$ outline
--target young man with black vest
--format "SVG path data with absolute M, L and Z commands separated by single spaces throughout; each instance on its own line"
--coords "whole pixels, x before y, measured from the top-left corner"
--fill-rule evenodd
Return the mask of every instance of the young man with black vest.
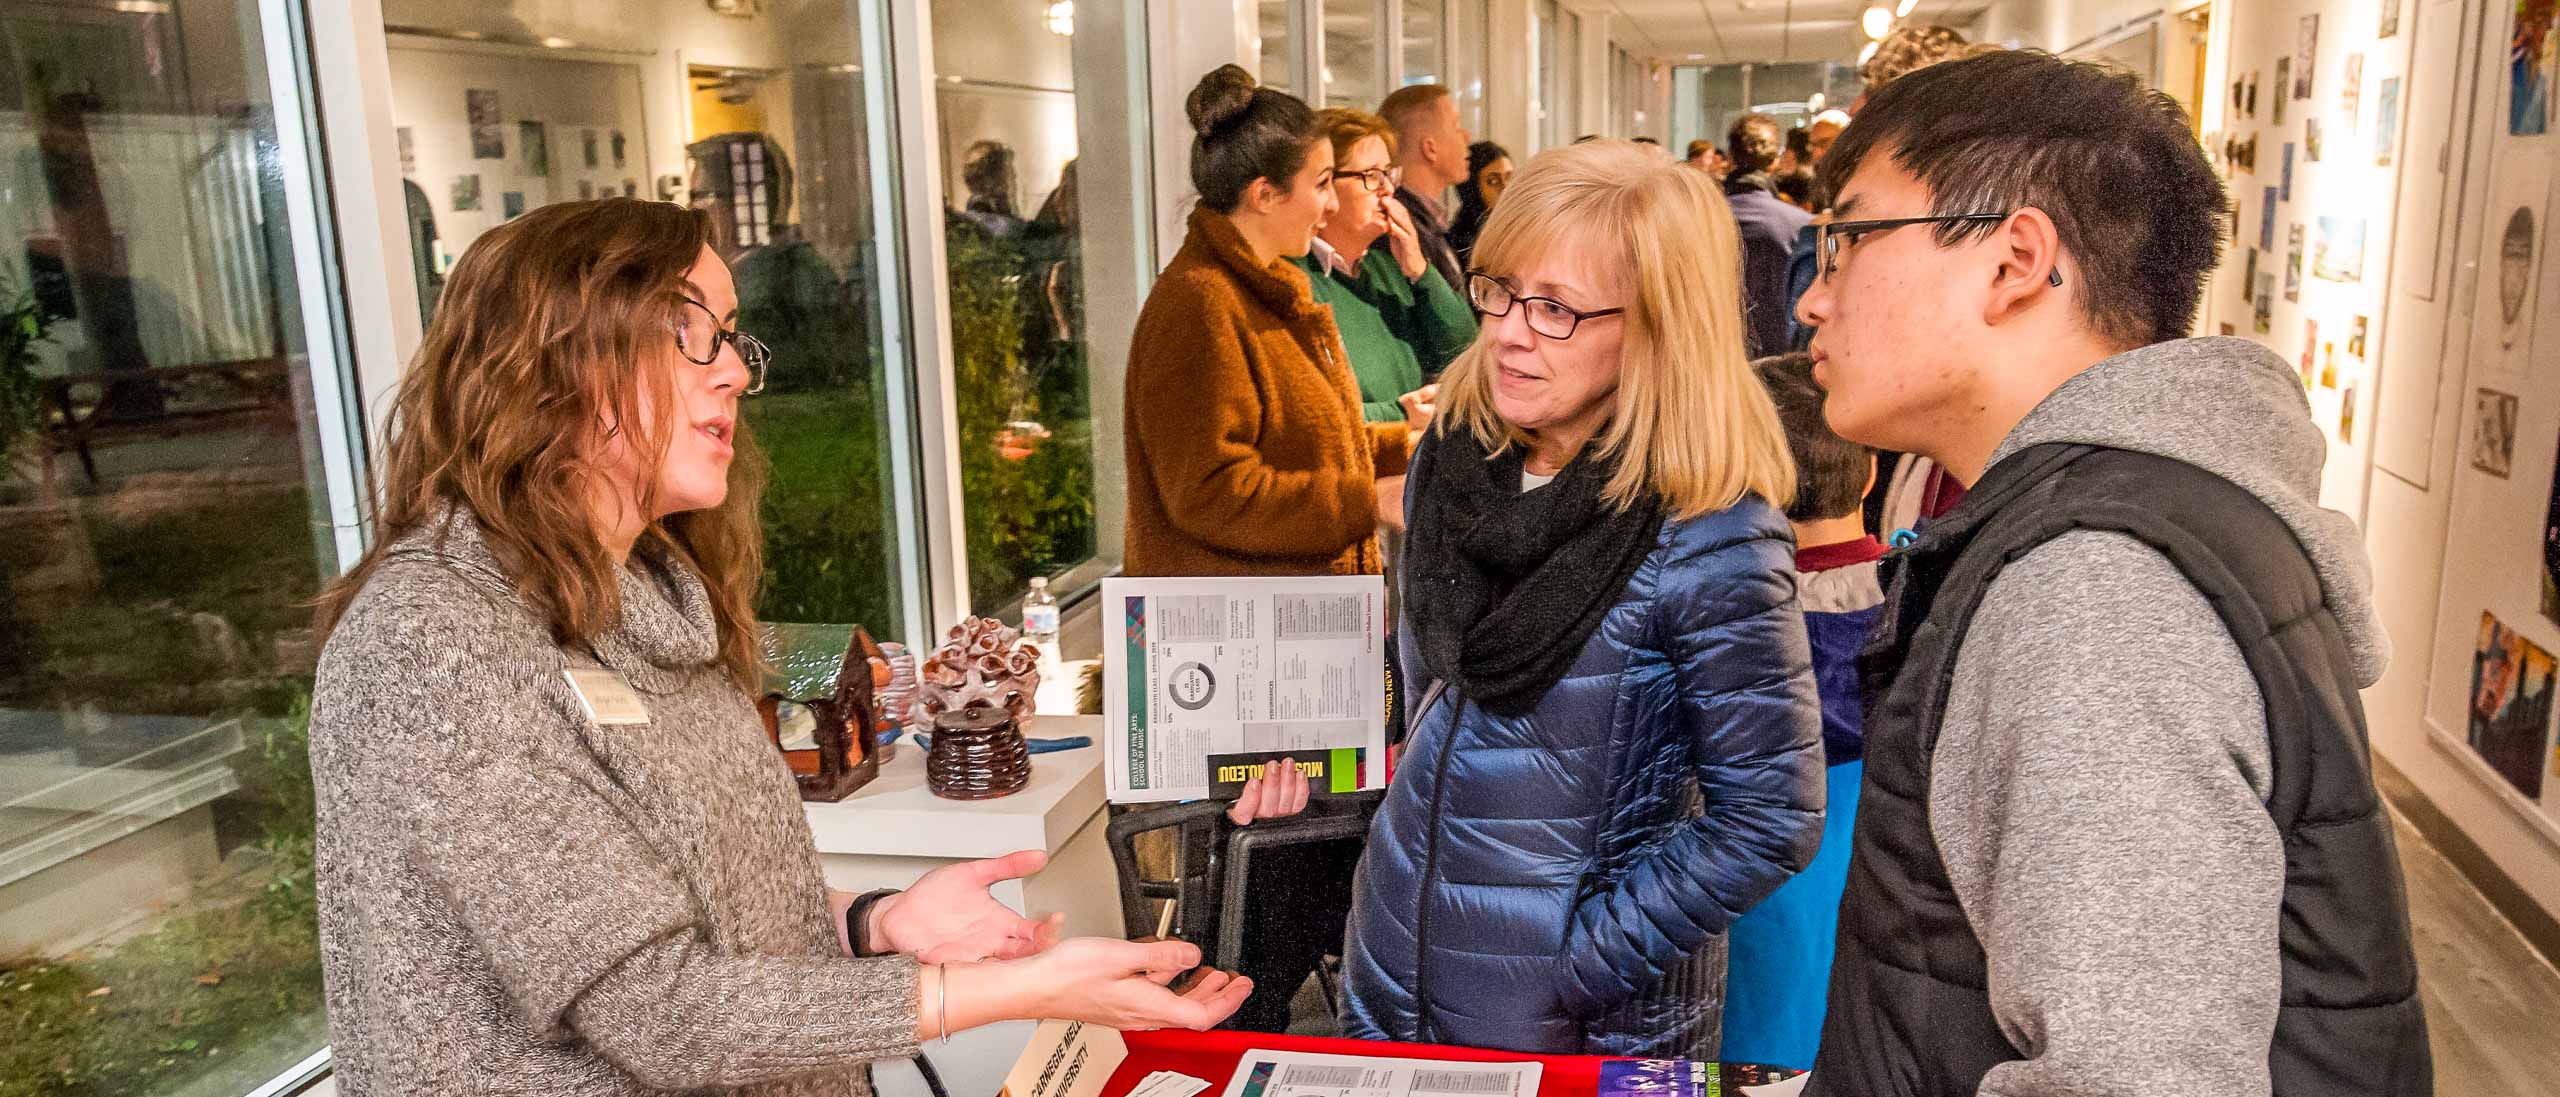
M 1823 1041 L 1808 1093 L 1821 1095 L 2428 1094 L 2433 1079 L 2393 838 L 2373 785 L 2359 689 L 2379 677 L 2389 651 L 2370 600 L 2371 571 L 2352 521 L 2316 503 L 2325 443 L 2285 362 L 2252 342 L 2185 338 L 2224 231 L 2227 200 L 2177 105 L 2128 76 L 2036 52 L 2002 52 L 1911 73 L 1873 98 L 1820 164 L 1824 185 L 1840 198 L 1818 244 L 1820 272 L 1803 302 L 1829 422 L 1844 438 L 1931 457 L 1971 486 L 1965 500 L 1890 558 L 1885 614 L 1862 661 L 1867 680 L 1866 770 Z

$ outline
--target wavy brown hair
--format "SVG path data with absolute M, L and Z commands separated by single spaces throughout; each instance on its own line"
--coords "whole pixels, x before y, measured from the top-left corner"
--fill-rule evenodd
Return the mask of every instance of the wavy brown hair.
M 325 638 L 379 567 L 390 546 L 457 506 L 475 520 L 514 587 L 564 645 L 587 645 L 621 621 L 618 565 L 598 535 L 601 459 L 618 432 L 644 462 L 638 478 L 643 514 L 655 514 L 654 486 L 673 428 L 644 411 L 646 392 L 673 393 L 671 313 L 712 231 L 703 213 L 664 203 L 611 198 L 545 206 L 480 236 L 458 262 L 395 399 L 374 499 L 375 535 L 367 553 L 317 600 L 318 630 Z M 740 419 L 725 504 L 715 509 L 675 514 L 647 526 L 633 551 L 679 561 L 700 575 L 716 619 L 721 667 L 743 688 L 752 688 L 762 661 L 752 612 L 762 565 L 758 513 L 765 466 Z

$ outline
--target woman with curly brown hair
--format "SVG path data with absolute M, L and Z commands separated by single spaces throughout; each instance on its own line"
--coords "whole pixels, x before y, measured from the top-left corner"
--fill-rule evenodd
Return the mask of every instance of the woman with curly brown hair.
M 322 954 L 339 1088 L 348 1093 L 648 1093 L 709 1089 L 752 1094 L 866 1094 L 870 1061 L 908 1056 L 923 1039 L 1006 1018 L 1073 1017 L 1121 1027 L 1210 1026 L 1231 1013 L 1250 985 L 1213 972 L 1181 995 L 1160 985 L 1199 961 L 1191 945 L 1056 939 L 1056 922 L 1016 916 L 987 894 L 990 884 L 1038 870 L 1040 852 L 937 869 L 906 892 L 854 896 L 826 889 L 792 776 L 766 740 L 748 692 L 760 672 L 752 610 L 761 563 L 756 506 L 763 469 L 736 406 L 760 386 L 766 351 L 734 324 L 736 289 L 700 213 L 666 204 L 613 199 L 548 206 L 484 235 L 461 259 L 399 392 L 385 450 L 373 548 L 323 598 L 311 731 Z

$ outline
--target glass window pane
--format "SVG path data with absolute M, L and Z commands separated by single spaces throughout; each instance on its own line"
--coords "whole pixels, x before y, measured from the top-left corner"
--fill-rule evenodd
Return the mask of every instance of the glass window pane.
M 1292 91 L 1296 82 L 1293 42 L 1289 33 L 1291 0 L 1259 0 L 1257 22 L 1258 48 L 1260 59 L 1260 82 L 1281 91 Z
M 1450 51 L 1453 80 L 1452 87 L 1458 91 L 1462 116 L 1470 132 L 1481 135 L 1487 132 L 1484 120 L 1484 74 L 1488 70 L 1491 46 L 1488 28 L 1489 0 L 1453 0 L 1456 5 L 1455 48 Z
M 308 602 L 340 564 L 318 469 L 320 417 L 349 418 L 350 408 L 315 404 L 312 370 L 335 370 L 324 391 L 346 390 L 344 364 L 310 357 L 301 318 L 293 234 L 321 228 L 292 222 L 278 165 L 304 152 L 281 147 L 272 119 L 302 106 L 273 102 L 258 6 L 210 0 L 173 15 L 169 4 L 14 4 L 0 10 L 0 364 L 0 981 L 0 1060 L 11 1091 L 135 1094 L 246 1093 L 305 1059 L 326 1041 L 312 884 L 313 805 L 301 717 L 316 656 Z
M 1401 84 L 1449 84 L 1450 77 L 1443 63 L 1442 21 L 1443 17 L 1443 0 L 1404 0 L 1402 7 L 1402 63 Z
M 393 98 L 419 267 L 441 273 L 481 234 L 533 207 L 621 195 L 686 202 L 710 215 L 717 250 L 730 265 L 741 297 L 737 329 L 757 336 L 774 351 L 765 392 L 742 402 L 743 415 L 772 466 L 763 505 L 767 570 L 757 612 L 764 620 L 860 624 L 884 640 L 904 633 L 893 532 L 883 350 L 878 322 L 883 274 L 875 247 L 866 105 L 855 11 L 823 0 L 769 0 L 744 18 L 695 9 L 680 19 L 636 20 L 612 0 L 578 0 L 519 13 L 503 5 L 394 4 L 389 50 Z M 647 54 L 683 56 L 683 68 L 652 62 Z
M 1097 555 L 1093 397 L 1081 260 L 1091 246 L 1078 213 L 1075 164 L 1079 149 L 1073 40 L 1066 28 L 1045 19 L 1042 5 L 991 6 L 972 0 L 933 0 L 932 9 L 947 217 L 946 244 L 970 603 L 977 613 L 999 613 L 1018 603 L 1033 576 L 1057 578 Z
M 1324 105 L 1345 106 L 1374 111 L 1383 97 L 1379 76 L 1380 26 L 1378 0 L 1324 0 L 1322 12 L 1324 57 Z
M 1563 133 L 1564 120 L 1560 102 L 1561 84 L 1558 15 L 1555 0 L 1540 0 L 1533 17 L 1530 55 L 1538 60 L 1538 68 L 1533 83 L 1540 148 L 1559 147 L 1570 138 Z

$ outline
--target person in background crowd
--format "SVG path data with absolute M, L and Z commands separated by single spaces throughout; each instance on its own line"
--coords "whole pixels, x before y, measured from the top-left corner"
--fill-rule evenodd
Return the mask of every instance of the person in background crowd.
M 1622 141 L 1543 152 L 1528 165 L 1486 227 L 1469 288 L 1487 329 L 1443 378 L 1437 421 L 1413 468 L 1399 644 L 1412 701 L 1411 732 L 1358 875 L 1341 1008 L 1345 1036 L 1536 1052 L 1714 1058 L 1724 928 L 1813 857 L 1823 808 L 1820 719 L 1783 507 L 1796 481 L 1771 401 L 1740 354 L 1737 240 L 1713 182 L 1682 164 Z
M 1884 618 L 1867 657 L 1895 670 L 1868 683 L 1866 766 L 1822 1045 L 1806 1093 L 2105 1097 L 2179 1091 L 2290 1096 L 2431 1093 L 2430 1056 L 2392 827 L 2373 785 L 2360 694 L 2388 662 L 2363 541 L 2351 518 L 2318 505 L 2325 441 L 2288 362 L 2246 340 L 2185 338 L 2225 233 L 2228 197 L 2177 103 L 2118 69 L 2026 51 L 2003 51 L 1913 72 L 1873 97 L 1821 166 L 1837 217 L 1823 229 L 1821 277 L 1803 301 L 1828 423 L 1845 438 L 1926 455 L 1972 488 L 1964 501 L 1894 556 Z
M 1802 126 L 1787 129 L 1785 136 L 1785 149 L 1772 173 L 1781 177 L 1800 170 L 1809 170 L 1813 164 L 1810 149 L 1810 130 Z
M 1457 186 L 1459 208 L 1446 238 L 1462 264 L 1466 262 L 1487 218 L 1514 171 L 1513 160 L 1505 149 L 1491 141 L 1478 141 L 1469 147 L 1467 180 Z
M 1315 113 L 1294 97 L 1257 85 L 1246 69 L 1228 64 L 1202 78 L 1185 103 L 1195 131 L 1190 175 L 1200 198 L 1181 250 L 1151 290 L 1135 327 L 1126 381 L 1128 506 L 1125 571 L 1136 576 L 1379 574 L 1383 568 L 1375 482 L 1404 472 L 1412 438 L 1429 418 L 1419 399 L 1408 395 L 1406 422 L 1365 422 L 1356 379 L 1330 309 L 1316 301 L 1306 275 L 1289 261 L 1305 254 L 1336 205 L 1334 145 Z M 1257 912 L 1240 964 L 1263 989 L 1236 1014 L 1236 1026 L 1279 1032 L 1287 1023 L 1289 1000 L 1325 953 L 1339 945 L 1357 841 L 1291 846 L 1257 858 L 1249 889 L 1274 901 Z M 1306 808 L 1306 780 L 1284 764 L 1272 782 L 1251 781 L 1229 817 L 1237 825 Z
M 1800 593 L 1820 700 L 1827 775 L 1827 809 L 1821 845 L 1812 864 L 1738 919 L 1732 927 L 1721 1059 L 1804 1070 L 1812 1067 L 1824 1018 L 1832 956 L 1863 770 L 1863 714 L 1858 656 L 1879 615 L 1883 596 L 1877 565 L 1885 550 L 1864 525 L 1860 503 L 1877 470 L 1872 451 L 1834 434 L 1823 420 L 1823 392 L 1815 383 L 1810 355 L 1794 354 L 1758 360 L 1754 368 L 1772 396 L 1795 459 L 1798 487 L 1786 513 L 1795 534 Z
M 1809 224 L 1810 214 L 1778 198 L 1769 172 L 1781 152 L 1781 132 L 1773 117 L 1753 112 L 1736 118 L 1728 132 L 1728 146 L 1735 170 L 1722 185 L 1739 230 L 1742 252 L 1742 300 L 1747 313 L 1747 346 L 1752 354 L 1772 353 L 1785 345 L 1788 325 L 1786 288 L 1790 254 L 1799 231 Z
M 1401 424 L 1407 417 L 1401 398 L 1424 388 L 1475 336 L 1476 326 L 1471 308 L 1425 259 L 1407 210 L 1393 199 L 1392 132 L 1378 116 L 1345 108 L 1328 108 L 1317 115 L 1334 151 L 1335 209 L 1320 227 L 1307 255 L 1289 260 L 1307 274 L 1317 302 L 1330 307 L 1359 386 L 1367 420 Z
M 1687 147 L 1684 162 L 1689 166 L 1708 173 L 1710 177 L 1720 184 L 1730 173 L 1731 163 L 1713 142 L 1702 138 L 1692 140 Z
M 757 716 L 761 461 L 739 415 L 739 399 L 762 385 L 763 344 L 725 325 L 740 304 L 707 215 L 672 204 L 617 198 L 547 205 L 483 234 L 463 255 L 396 397 L 374 509 L 379 539 L 321 598 L 315 631 L 324 639 L 309 717 L 319 931 L 337 1088 L 351 1094 L 869 1094 L 869 1062 L 909 1058 L 923 1040 L 999 1020 L 1072 1017 L 1115 1026 L 1210 1026 L 1234 1009 L 1251 985 L 1215 974 L 1180 996 L 1158 984 L 1199 962 L 1193 945 L 1084 939 L 1053 944 L 1058 923 L 1015 915 L 987 889 L 1043 867 L 1039 851 L 935 869 L 903 893 L 828 890 L 798 793 Z
M 1907 25 L 1897 27 L 1880 41 L 1875 51 L 1857 70 L 1864 89 L 1841 120 L 1845 126 L 1847 118 L 1863 110 L 1865 104 L 1899 79 L 1923 68 L 1975 54 L 1993 45 L 1977 46 L 1969 42 L 1962 33 L 1947 27 L 1927 24 Z
M 1773 191 L 1785 202 L 1811 215 L 1815 208 L 1815 174 L 1810 168 L 1800 168 L 1793 171 L 1776 174 L 1773 179 Z M 1798 239 L 1802 241 L 1803 235 L 1800 229 Z M 1812 226 L 1808 220 L 1807 229 Z
M 1451 217 L 1444 204 L 1449 189 L 1469 179 L 1470 137 L 1461 123 L 1457 101 L 1447 88 L 1436 84 L 1417 84 L 1400 88 L 1386 97 L 1377 113 L 1395 130 L 1397 163 L 1403 178 L 1395 197 L 1406 207 L 1428 260 L 1453 287 L 1463 287 L 1465 269 L 1447 238 Z
M 1816 167 L 1851 119 L 1850 113 L 1831 108 L 1818 114 L 1805 127 L 1804 149 L 1798 166 Z

